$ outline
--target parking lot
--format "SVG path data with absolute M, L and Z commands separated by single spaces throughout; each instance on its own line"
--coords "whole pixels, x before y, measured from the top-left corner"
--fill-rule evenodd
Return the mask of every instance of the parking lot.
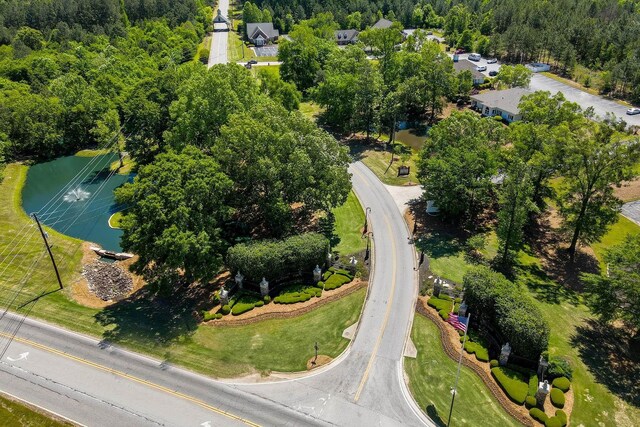
M 277 56 L 278 52 L 278 46 L 276 45 L 271 45 L 269 46 L 255 47 L 253 48 L 257 57 L 273 57 Z

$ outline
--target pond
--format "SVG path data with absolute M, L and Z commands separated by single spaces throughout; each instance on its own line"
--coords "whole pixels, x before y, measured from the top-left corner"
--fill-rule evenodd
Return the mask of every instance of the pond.
M 46 225 L 66 235 L 98 244 L 105 249 L 118 252 L 122 250 L 120 244 L 121 230 L 111 228 L 108 222 L 111 215 L 123 208 L 115 203 L 113 190 L 132 179 L 133 175 L 110 174 L 110 165 L 119 158 L 115 153 L 91 157 L 69 156 L 30 166 L 22 194 L 22 206 L 27 214 L 40 211 L 39 219 Z

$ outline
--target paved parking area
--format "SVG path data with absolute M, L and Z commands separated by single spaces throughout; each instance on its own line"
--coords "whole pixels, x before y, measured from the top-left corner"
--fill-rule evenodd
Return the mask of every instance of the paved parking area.
M 621 211 L 622 215 L 623 215 L 639 225 L 640 225 L 640 201 L 636 201 L 634 202 L 630 202 L 623 205 Z
M 254 47 L 254 50 L 256 54 L 256 56 L 261 57 L 273 57 L 277 56 L 278 52 L 278 47 L 277 45 L 273 45 L 271 46 Z

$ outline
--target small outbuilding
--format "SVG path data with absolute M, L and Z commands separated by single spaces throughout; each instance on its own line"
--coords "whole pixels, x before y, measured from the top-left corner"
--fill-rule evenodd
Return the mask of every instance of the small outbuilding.
M 218 10 L 216 16 L 213 20 L 214 31 L 216 32 L 221 31 L 229 31 L 231 28 L 231 22 L 227 17 L 223 16 L 220 10 Z
M 531 93 L 527 90 L 522 88 L 511 88 L 511 89 L 492 91 L 477 95 L 471 95 L 471 107 L 479 111 L 482 115 L 491 117 L 495 116 L 499 116 L 508 123 L 522 119 L 518 107 L 523 96 Z

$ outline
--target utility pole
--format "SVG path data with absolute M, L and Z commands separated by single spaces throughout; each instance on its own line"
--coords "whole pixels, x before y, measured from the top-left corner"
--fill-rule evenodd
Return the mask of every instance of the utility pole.
M 37 216 L 34 212 L 32 216 L 36 222 L 45 244 L 47 250 L 54 268 L 58 283 L 59 283 L 59 289 L 63 289 L 63 285 L 61 279 L 56 263 L 47 238 L 47 233 L 45 233 Z

